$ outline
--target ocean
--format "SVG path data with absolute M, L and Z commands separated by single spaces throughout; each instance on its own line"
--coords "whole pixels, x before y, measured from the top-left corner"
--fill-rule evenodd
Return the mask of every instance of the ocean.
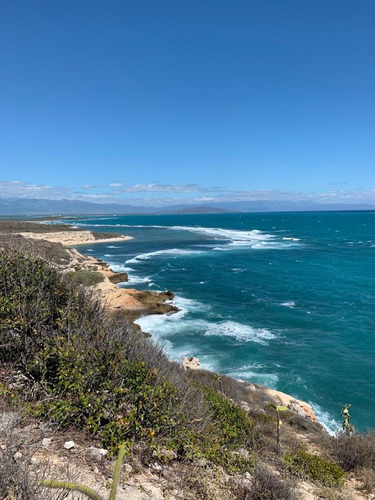
M 144 331 L 150 332 L 155 340 L 163 345 L 170 358 L 182 361 L 184 356 L 198 356 L 203 368 L 280 390 L 310 403 L 322 423 L 333 433 L 340 428 L 340 409 L 346 403 L 350 403 L 353 424 L 361 431 L 374 428 L 375 392 L 375 212 L 300 212 L 296 213 L 259 213 L 89 217 L 66 220 L 80 227 L 92 230 L 116 232 L 132 236 L 132 240 L 79 247 L 80 252 L 103 259 L 116 271 L 127 271 L 130 281 L 122 287 L 152 290 L 172 290 L 175 294 L 174 302 L 181 310 L 169 316 L 147 316 L 138 321 Z

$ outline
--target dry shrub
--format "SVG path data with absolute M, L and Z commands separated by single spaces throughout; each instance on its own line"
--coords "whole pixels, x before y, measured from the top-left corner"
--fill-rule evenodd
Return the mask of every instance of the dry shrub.
M 2 411 L 5 407 L 0 404 L 0 498 L 6 500 L 61 500 L 67 497 L 65 493 L 53 491 L 47 491 L 39 485 L 39 481 L 45 478 L 48 472 L 48 466 L 38 466 L 31 461 L 36 449 L 35 445 L 31 447 L 24 439 L 18 426 L 20 423 L 19 416 L 15 413 Z
M 326 487 L 322 487 L 316 492 L 317 498 L 318 498 L 322 500 L 355 500 L 353 496 L 352 496 L 346 491 L 341 491 L 331 488 Z
M 372 432 L 361 434 L 357 434 L 349 435 L 342 433 L 331 439 L 330 446 L 331 455 L 338 461 L 344 470 L 351 471 L 362 468 L 371 469 L 375 472 L 375 434 Z
M 255 471 L 253 479 L 253 484 L 251 490 L 243 490 L 243 495 L 237 499 L 246 500 L 297 500 L 293 485 L 289 482 L 283 480 L 275 473 L 271 469 L 264 465 L 259 465 Z
M 356 477 L 359 479 L 363 486 L 363 489 L 367 491 L 369 493 L 375 493 L 375 473 L 374 469 L 365 468 L 361 468 L 356 470 Z

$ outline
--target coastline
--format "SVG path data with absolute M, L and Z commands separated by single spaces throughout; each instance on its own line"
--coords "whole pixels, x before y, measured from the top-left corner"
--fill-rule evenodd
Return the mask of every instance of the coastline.
M 95 257 L 89 256 L 84 256 L 76 250 L 78 254 L 86 260 L 85 264 L 91 266 L 96 265 L 97 269 L 104 277 L 104 281 L 95 287 L 106 307 L 110 312 L 121 311 L 133 321 L 137 319 L 141 316 L 146 316 L 156 314 L 172 314 L 180 310 L 170 302 L 175 298 L 173 293 L 169 291 L 163 292 L 142 291 L 133 289 L 124 289 L 117 286 L 117 283 L 126 282 L 127 278 L 126 273 L 118 273 L 112 270 L 108 264 Z M 235 379 L 240 383 L 245 385 L 250 392 L 261 394 L 277 405 L 287 406 L 292 411 L 302 417 L 306 418 L 312 422 L 317 423 L 321 425 L 310 404 L 285 393 L 257 384 L 246 382 L 242 380 Z M 193 367 L 188 365 L 184 369 L 201 369 L 198 359 L 198 366 Z M 124 276 L 124 280 L 116 282 L 116 275 Z M 107 240 L 97 240 L 97 242 L 103 242 Z M 140 327 L 133 323 L 141 332 Z
M 107 233 L 96 233 L 86 230 L 82 231 L 70 226 L 66 226 L 66 230 L 61 231 L 61 226 L 44 226 L 42 232 L 34 231 L 12 231 L 18 236 L 34 243 L 48 243 L 57 248 L 63 248 L 69 257 L 67 262 L 58 266 L 62 272 L 73 272 L 94 273 L 100 275 L 100 282 L 92 285 L 92 289 L 109 313 L 115 315 L 123 315 L 131 321 L 135 330 L 147 336 L 134 321 L 140 317 L 158 314 L 172 314 L 180 311 L 173 303 L 174 294 L 170 291 L 161 292 L 145 291 L 120 287 L 116 285 L 129 281 L 126 272 L 114 272 L 107 263 L 95 257 L 81 254 L 75 247 L 81 245 L 131 240 L 130 236 Z M 313 422 L 320 423 L 312 408 L 307 402 L 299 400 L 288 394 L 257 384 L 246 382 L 242 380 L 234 379 L 245 386 L 248 391 L 259 395 L 278 405 L 284 405 L 297 414 Z
M 80 245 L 124 241 L 132 239 L 132 237 L 123 235 L 115 237 L 101 238 L 95 238 L 95 234 L 87 230 L 76 230 L 78 231 L 68 230 L 70 231 L 45 232 L 41 233 L 35 232 L 19 232 L 18 234 L 25 238 L 41 240 L 45 240 L 54 243 L 60 243 L 65 246 L 74 247 Z

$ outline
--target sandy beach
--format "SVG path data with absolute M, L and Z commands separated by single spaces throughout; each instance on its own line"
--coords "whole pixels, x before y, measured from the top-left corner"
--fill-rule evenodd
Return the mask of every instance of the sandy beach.
M 42 233 L 34 232 L 19 232 L 20 235 L 26 238 L 49 241 L 55 243 L 60 243 L 66 246 L 72 246 L 90 244 L 123 241 L 131 239 L 133 238 L 129 236 L 121 235 L 117 237 L 101 238 L 96 238 L 92 232 L 87 230 L 71 230 L 67 231 L 41 232 Z

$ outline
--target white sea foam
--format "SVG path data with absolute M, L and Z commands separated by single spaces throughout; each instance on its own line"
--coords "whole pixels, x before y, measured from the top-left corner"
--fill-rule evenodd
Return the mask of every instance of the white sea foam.
M 217 251 L 232 250 L 228 247 L 250 247 L 256 249 L 283 249 L 299 245 L 300 238 L 288 237 L 284 237 L 278 240 L 276 235 L 267 233 L 256 229 L 250 230 L 238 230 L 219 228 L 215 228 L 195 226 L 176 226 L 154 225 L 149 225 L 113 224 L 108 224 L 104 227 L 150 228 L 163 229 L 175 231 L 185 231 L 204 235 L 213 240 L 227 242 L 224 246 L 218 246 L 213 249 Z
M 246 369 L 240 368 L 237 370 L 225 371 L 226 375 L 236 379 L 245 380 L 248 382 L 252 382 L 267 386 L 268 387 L 276 387 L 278 380 L 278 375 L 271 373 L 264 373 L 252 370 L 251 368 Z
M 327 412 L 323 410 L 319 405 L 315 403 L 309 402 L 313 410 L 319 421 L 327 431 L 330 435 L 334 435 L 339 432 L 341 428 L 338 422 Z
M 111 249 L 114 248 L 122 248 L 119 246 L 110 245 L 106 247 L 109 248 Z
M 104 257 L 113 257 L 113 255 L 111 254 L 104 254 Z
M 220 323 L 209 323 L 208 327 L 205 333 L 206 336 L 226 336 L 235 338 L 238 342 L 256 342 L 264 345 L 268 345 L 268 340 L 276 339 L 276 335 L 268 330 L 263 328 L 254 328 L 248 325 L 244 325 L 233 321 L 224 321 Z
M 174 249 L 176 248 L 172 249 L 160 250 L 158 251 L 141 254 L 131 259 L 128 259 L 125 263 L 125 264 L 132 263 L 137 263 L 140 261 L 144 260 L 148 260 L 156 256 L 164 255 L 179 256 L 184 255 L 188 255 L 201 254 L 202 252 L 200 251 L 192 250 Z
M 119 264 L 108 262 L 108 264 L 113 271 L 116 272 L 130 272 L 134 271 L 134 269 L 128 266 L 123 265 Z
M 280 305 L 291 308 L 294 308 L 296 304 L 295 303 L 294 301 L 285 301 L 287 302 L 280 303 Z

